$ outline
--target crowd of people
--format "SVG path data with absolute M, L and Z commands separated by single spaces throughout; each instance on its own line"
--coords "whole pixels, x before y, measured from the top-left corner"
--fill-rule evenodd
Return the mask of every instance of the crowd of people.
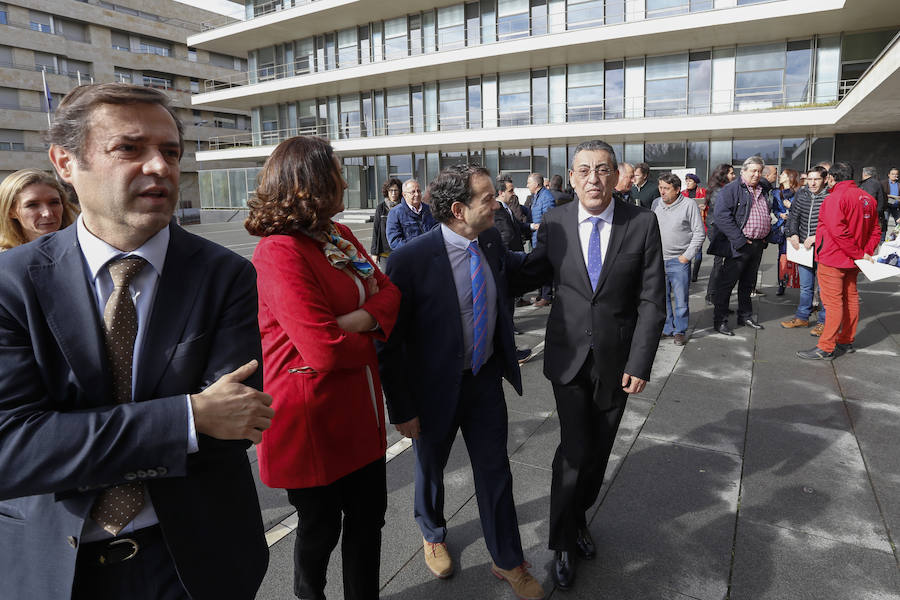
M 689 326 L 688 291 L 698 272 L 705 237 L 715 258 L 708 289 L 716 332 L 734 335 L 727 323 L 731 290 L 738 285 L 738 323 L 761 330 L 750 301 L 764 245 L 815 249 L 816 265 L 779 268 L 778 286 L 800 285 L 800 306 L 784 327 L 808 327 L 816 283 L 828 312 L 817 347 L 798 355 L 821 360 L 852 351 L 858 312 L 855 259 L 870 259 L 900 193 L 895 169 L 883 187 L 884 206 L 854 184 L 847 163 L 813 167 L 805 174 L 768 172 L 760 157 L 716 168 L 705 189 L 696 174 L 651 176 L 651 166 L 619 164 L 612 146 L 594 139 L 576 146 L 564 191 L 562 177 L 528 176 L 529 201 L 519 204 L 512 181 L 473 164 L 446 167 L 429 183 L 388 179 L 376 215 L 370 253 L 336 216 L 344 210 L 341 164 L 328 142 L 317 137 L 293 137 L 276 146 L 261 172 L 244 227 L 259 240 L 251 263 L 174 223 L 184 133 L 165 93 L 129 84 L 80 85 L 62 100 L 48 135 L 55 174 L 78 194 L 78 210 L 54 176 L 32 170 L 15 173 L 0 185 L 0 309 L 0 464 L 13 465 L 0 480 L 0 568 L 7 593 L 16 598 L 253 599 L 267 568 L 268 553 L 247 447 L 257 443 L 260 479 L 270 487 L 284 489 L 298 516 L 294 556 L 294 593 L 298 598 L 323 599 L 329 559 L 340 538 L 344 598 L 377 599 L 387 496 L 385 456 L 388 422 L 411 441 L 415 457 L 414 518 L 421 532 L 424 564 L 439 579 L 455 572 L 444 505 L 444 467 L 460 430 L 472 465 L 481 525 L 493 572 L 525 600 L 545 597 L 523 553 L 507 447 L 508 421 L 502 379 L 522 395 L 521 363 L 529 356 L 515 346 L 514 307 L 535 289 L 535 307 L 549 306 L 543 370 L 556 400 L 561 436 L 551 467 L 549 535 L 554 583 L 563 590 L 573 587 L 579 562 L 597 555 L 585 514 L 597 500 L 627 397 L 644 390 L 662 336 L 685 345 Z

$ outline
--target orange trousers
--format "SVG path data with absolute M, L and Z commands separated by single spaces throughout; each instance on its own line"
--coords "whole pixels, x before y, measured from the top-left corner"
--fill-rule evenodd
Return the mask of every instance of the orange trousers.
M 859 318 L 859 299 L 857 286 L 858 268 L 835 268 L 820 263 L 817 267 L 817 274 L 820 291 L 820 297 L 826 309 L 826 320 L 824 329 L 817 345 L 822 351 L 833 352 L 837 343 L 844 344 L 851 344 L 854 340 Z

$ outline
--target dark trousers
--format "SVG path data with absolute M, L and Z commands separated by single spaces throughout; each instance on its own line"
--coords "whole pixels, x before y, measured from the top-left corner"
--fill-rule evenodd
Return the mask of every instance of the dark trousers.
M 106 542 L 96 542 L 83 544 L 79 550 L 76 565 L 72 596 L 73 600 L 119 600 L 125 598 L 139 600 L 189 600 L 189 596 L 179 580 L 173 561 L 158 526 L 155 526 L 155 535 L 148 539 L 142 538 L 138 553 L 134 558 L 114 564 L 100 564 L 93 549 Z M 116 539 L 129 538 L 129 534 L 122 534 Z
M 594 362 L 592 351 L 573 380 L 566 385 L 552 384 L 560 423 L 560 441 L 552 465 L 551 499 L 549 533 L 549 549 L 574 553 L 577 530 L 586 527 L 586 512 L 595 502 L 600 492 L 609 457 L 625 407 L 627 396 L 620 388 L 612 393 L 613 402 L 609 402 L 610 392 L 604 390 L 593 368 Z
M 711 270 L 708 282 L 706 298 L 711 302 L 714 302 L 716 287 L 724 260 L 724 258 L 720 256 L 714 256 L 713 266 Z
M 737 322 L 741 323 L 752 316 L 752 303 L 750 295 L 756 284 L 758 270 L 765 244 L 764 240 L 755 240 L 750 244 L 742 246 L 737 257 L 725 257 L 714 295 L 714 326 L 727 321 L 729 300 L 734 286 L 738 284 L 738 297 Z
M 343 535 L 341 547 L 344 598 L 356 600 L 378 600 L 380 584 L 379 575 L 380 565 L 381 535 L 386 507 L 386 465 L 383 457 L 325 486 L 287 490 L 289 502 L 297 509 L 299 521 L 296 533 L 294 560 L 294 593 L 300 599 L 321 600 L 325 598 L 326 572 L 331 552 L 335 547 L 341 534 L 343 518 Z
M 697 281 L 699 274 L 700 269 L 702 262 L 703 251 L 702 250 L 702 243 L 701 247 L 693 258 L 692 262 L 691 281 Z
M 501 385 L 500 360 L 495 354 L 475 376 L 469 370 L 463 375 L 460 395 L 454 421 L 439 435 L 429 434 L 429 424 L 425 422 L 418 440 L 412 441 L 416 457 L 415 490 L 415 518 L 426 541 L 437 543 L 445 541 L 447 526 L 444 514 L 444 471 L 457 431 L 461 429 L 471 462 L 481 523 L 486 545 L 496 565 L 503 569 L 513 569 L 524 562 L 512 489 L 512 479 L 507 452 L 508 423 L 506 406 Z

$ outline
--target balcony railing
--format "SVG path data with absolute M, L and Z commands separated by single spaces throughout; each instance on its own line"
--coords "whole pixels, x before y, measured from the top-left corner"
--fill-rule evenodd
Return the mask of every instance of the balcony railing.
M 436 27 L 434 38 L 426 43 L 420 38 L 411 41 L 408 37 L 385 39 L 377 57 L 361 55 L 358 45 L 352 49 L 328 48 L 321 59 L 325 64 L 313 68 L 315 57 L 311 55 L 299 58 L 292 63 L 279 64 L 269 63 L 259 66 L 256 70 L 239 73 L 224 79 L 207 80 L 203 83 L 205 92 L 306 75 L 315 72 L 324 72 L 351 68 L 366 64 L 396 61 L 412 57 L 504 42 L 522 38 L 536 38 L 571 31 L 622 23 L 631 19 L 624 0 L 607 0 L 604 10 L 572 7 L 560 12 L 531 17 L 526 13 L 498 19 L 496 23 L 476 28 L 475 33 L 464 25 L 447 28 Z M 695 11 L 691 11 L 691 3 L 687 2 L 661 11 L 639 11 L 641 19 L 665 18 L 677 14 L 697 13 L 713 10 L 711 1 L 708 8 L 698 11 L 694 0 Z M 776 0 L 757 0 L 761 3 Z
M 209 138 L 209 150 L 275 145 L 296 135 L 311 135 L 331 139 L 352 139 L 484 129 L 487 122 L 491 127 L 521 127 L 679 116 L 699 116 L 781 110 L 799 110 L 832 106 L 839 102 L 839 90 L 852 90 L 853 79 L 839 82 L 821 83 L 814 86 L 804 86 L 803 91 L 791 90 L 775 93 L 753 89 L 716 90 L 699 99 L 695 94 L 691 98 L 625 97 L 594 104 L 553 103 L 494 109 L 473 110 L 449 114 L 415 116 L 410 118 L 373 120 L 364 119 L 359 112 L 342 112 L 343 124 L 321 123 Z M 814 97 L 815 89 L 820 90 L 818 99 Z M 831 90 L 823 97 L 822 90 Z
M 80 78 L 85 81 L 89 81 L 93 84 L 93 77 L 90 72 L 72 71 L 64 71 L 55 67 L 40 65 L 25 65 L 18 63 L 6 61 L 0 61 L 0 68 L 11 68 L 19 70 L 33 71 L 38 72 L 45 71 L 49 74 L 63 75 L 76 80 Z

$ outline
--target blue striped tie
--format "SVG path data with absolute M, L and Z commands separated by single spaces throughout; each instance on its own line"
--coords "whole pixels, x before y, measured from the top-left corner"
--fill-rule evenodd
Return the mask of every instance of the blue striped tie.
M 592 230 L 589 238 L 588 247 L 588 262 L 587 267 L 592 290 L 596 290 L 602 268 L 602 255 L 601 255 L 599 226 L 602 222 L 600 217 L 589 217 L 589 220 L 592 224 Z
M 487 344 L 487 311 L 486 284 L 477 240 L 471 242 L 468 248 L 472 293 L 473 317 L 473 334 L 472 367 L 473 374 L 477 374 L 484 363 Z

